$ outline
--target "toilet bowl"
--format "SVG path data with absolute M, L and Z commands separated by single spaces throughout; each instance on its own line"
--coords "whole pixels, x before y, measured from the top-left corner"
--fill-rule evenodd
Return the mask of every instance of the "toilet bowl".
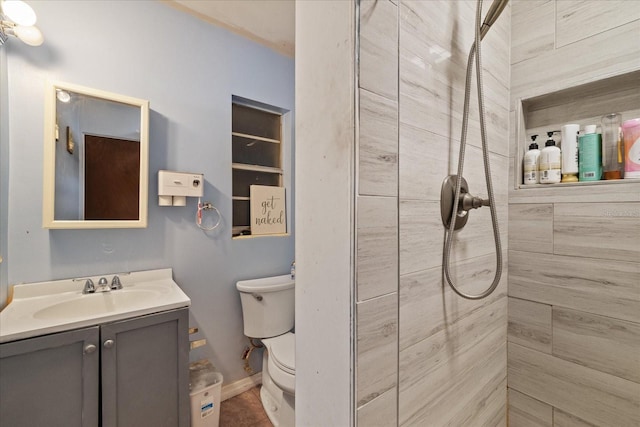
M 262 340 L 268 355 L 268 371 L 270 376 L 273 380 L 285 393 L 294 394 L 295 390 L 295 334 L 290 332 L 283 335 L 268 339 Z
M 284 275 L 237 282 L 236 287 L 240 293 L 243 314 L 244 332 L 247 337 L 260 339 L 265 347 L 263 354 L 262 383 L 260 394 L 263 407 L 274 427 L 293 427 L 295 423 L 295 335 L 292 331 L 294 324 L 294 315 L 295 283 L 290 275 Z

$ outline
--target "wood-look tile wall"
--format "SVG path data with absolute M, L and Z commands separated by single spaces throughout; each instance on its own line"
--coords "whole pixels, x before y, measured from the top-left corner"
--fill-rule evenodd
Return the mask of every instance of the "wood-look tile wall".
M 359 14 L 359 108 L 356 219 L 357 344 L 356 353 L 356 419 L 358 426 L 425 425 L 506 425 L 506 405 L 507 263 L 503 262 L 503 277 L 494 295 L 482 301 L 463 300 L 441 282 L 444 229 L 440 217 L 440 189 L 443 179 L 456 171 L 462 118 L 466 59 L 472 40 L 476 1 L 361 0 Z M 507 246 L 507 186 L 509 154 L 509 55 L 510 13 L 508 8 L 483 42 L 485 95 L 492 173 L 498 204 L 503 246 Z M 489 209 L 474 211 L 465 230 L 456 234 L 452 256 L 452 275 L 464 292 L 479 293 L 491 284 L 496 269 Z M 475 91 L 472 98 L 465 175 L 475 193 L 486 197 Z
M 503 278 L 494 294 L 480 301 L 465 300 L 455 294 L 443 280 L 442 265 L 444 230 L 440 216 L 440 185 L 447 175 L 456 173 L 462 118 L 466 61 L 472 41 L 476 1 L 443 1 L 403 0 L 399 2 L 399 178 L 400 262 L 398 423 L 402 426 L 487 425 L 506 425 L 506 260 Z M 484 84 L 491 167 L 504 247 L 507 243 L 507 207 L 509 96 L 509 56 L 510 12 L 507 8 L 483 41 Z M 452 254 L 452 276 L 464 292 L 479 293 L 489 286 L 497 269 L 489 210 L 472 211 L 467 227 L 456 234 Z M 472 192 L 486 196 L 475 86 L 472 97 L 464 177 L 469 181 Z M 485 12 L 491 3 L 484 2 Z
M 574 193 L 570 187 L 511 190 L 509 196 L 509 311 L 508 344 L 509 425 L 517 426 L 640 426 L 640 182 L 620 185 L 595 186 Z M 512 115 L 518 100 L 640 69 L 640 2 L 610 1 L 514 1 L 512 5 L 511 90 Z M 513 156 L 516 141 L 512 138 L 510 150 Z
M 361 0 L 359 15 L 360 28 L 359 41 L 358 133 L 357 162 L 356 168 L 358 187 L 356 205 L 356 368 L 355 376 L 356 422 L 358 426 L 392 426 L 397 424 L 398 336 L 398 267 L 399 263 L 398 226 L 398 5 L 388 0 Z

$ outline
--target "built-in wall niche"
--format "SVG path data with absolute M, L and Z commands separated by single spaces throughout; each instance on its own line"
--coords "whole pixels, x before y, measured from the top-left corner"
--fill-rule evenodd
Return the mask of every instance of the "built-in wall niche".
M 232 234 L 233 238 L 243 238 L 253 236 L 251 224 L 251 185 L 286 187 L 284 179 L 286 172 L 283 146 L 287 143 L 286 138 L 290 133 L 286 127 L 288 122 L 286 110 L 243 98 L 234 96 L 232 102 L 232 192 L 233 214 Z M 286 232 L 278 235 L 288 235 Z
M 531 142 L 531 135 L 538 135 L 536 140 L 541 150 L 544 146 L 548 131 L 560 131 L 563 124 L 576 123 L 582 127 L 586 125 L 597 125 L 600 133 L 601 118 L 608 113 L 620 113 L 623 121 L 634 118 L 640 117 L 640 70 L 634 71 L 526 99 L 520 99 L 516 104 L 516 134 L 517 148 L 514 167 L 515 172 L 514 189 L 528 189 L 570 186 L 585 186 L 629 183 L 636 180 L 606 180 L 586 182 L 546 184 L 523 185 L 523 157 Z M 559 132 L 553 137 L 558 142 L 560 138 Z

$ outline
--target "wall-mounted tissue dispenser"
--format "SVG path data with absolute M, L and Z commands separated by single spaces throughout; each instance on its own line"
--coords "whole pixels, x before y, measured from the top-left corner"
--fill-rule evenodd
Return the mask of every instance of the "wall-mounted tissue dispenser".
M 178 172 L 163 170 L 158 170 L 158 192 L 159 200 L 158 202 L 160 206 L 186 206 L 186 197 L 203 197 L 204 179 L 203 174 Z

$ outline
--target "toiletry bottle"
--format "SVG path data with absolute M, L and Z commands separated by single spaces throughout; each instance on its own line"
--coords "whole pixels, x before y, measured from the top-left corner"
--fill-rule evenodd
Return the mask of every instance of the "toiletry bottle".
M 545 146 L 541 151 L 539 161 L 539 165 L 540 183 L 547 184 L 559 183 L 561 180 L 561 149 L 555 146 L 555 142 L 552 137 L 553 131 L 547 132 L 549 139 L 546 141 Z
M 621 179 L 623 176 L 624 167 L 622 146 L 621 119 L 620 113 L 611 113 L 602 117 L 602 154 L 603 176 L 604 180 Z
M 596 132 L 596 125 L 588 125 L 582 134 L 578 137 L 579 157 L 579 181 L 597 181 L 601 179 L 602 175 L 602 154 L 601 135 Z
M 536 184 L 540 183 L 539 176 L 539 162 L 540 150 L 538 149 L 538 145 L 535 141 L 538 135 L 531 135 L 532 142 L 529 146 L 529 151 L 526 152 L 524 156 L 523 167 L 523 182 L 525 185 Z
M 640 118 L 636 118 L 623 122 L 622 129 L 624 141 L 625 161 L 625 166 L 624 179 L 640 179 Z
M 579 124 L 568 124 L 561 127 L 562 149 L 562 182 L 578 182 L 578 140 Z

